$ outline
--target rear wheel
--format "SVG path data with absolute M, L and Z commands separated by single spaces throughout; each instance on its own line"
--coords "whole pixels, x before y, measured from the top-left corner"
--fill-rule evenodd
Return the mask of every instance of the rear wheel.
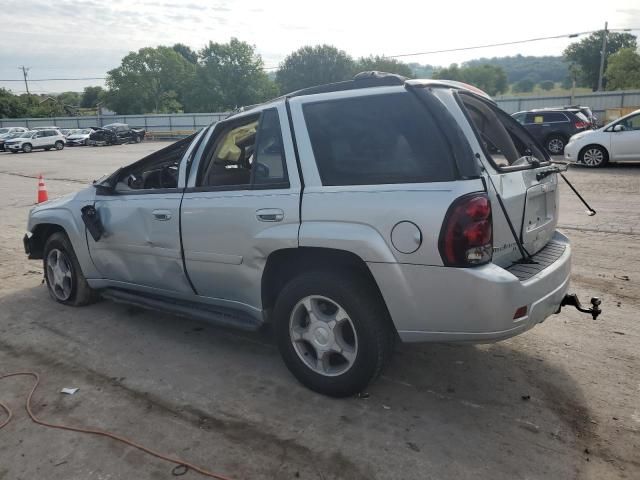
M 546 148 L 549 153 L 553 155 L 561 155 L 564 153 L 564 149 L 566 144 L 565 138 L 560 135 L 552 135 L 546 139 Z
M 386 308 L 379 294 L 368 282 L 346 272 L 330 272 L 316 271 L 300 275 L 289 282 L 279 294 L 274 310 L 275 330 L 279 349 L 285 363 L 294 376 L 305 386 L 319 393 L 335 397 L 344 397 L 358 393 L 379 375 L 391 356 L 393 346 L 394 334 Z
M 603 147 L 596 145 L 589 145 L 582 150 L 579 155 L 579 162 L 583 164 L 588 167 L 594 168 L 601 167 L 607 164 L 609 159 L 607 151 Z
M 46 282 L 50 296 L 59 303 L 76 306 L 86 305 L 97 300 L 98 296 L 97 292 L 89 287 L 83 274 L 72 246 L 66 234 L 57 231 L 48 238 L 44 248 L 43 261 Z
M 32 150 L 32 145 L 28 143 L 24 144 L 23 144 L 22 148 L 23 152 L 28 153 L 30 153 Z

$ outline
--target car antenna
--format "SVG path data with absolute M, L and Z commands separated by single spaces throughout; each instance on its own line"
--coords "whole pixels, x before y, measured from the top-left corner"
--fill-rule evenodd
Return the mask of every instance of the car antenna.
M 492 179 L 490 174 L 487 173 L 487 177 L 493 188 L 497 199 L 508 225 L 517 246 L 522 258 L 514 263 L 531 264 L 536 264 L 537 262 L 533 259 L 520 240 L 516 232 L 512 222 L 504 204 L 501 196 Z M 484 170 L 484 167 L 480 161 L 480 156 L 477 152 L 475 155 L 481 166 Z

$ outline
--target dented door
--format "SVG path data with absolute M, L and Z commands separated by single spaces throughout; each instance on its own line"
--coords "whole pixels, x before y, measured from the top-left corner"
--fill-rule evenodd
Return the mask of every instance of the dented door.
M 121 194 L 97 196 L 95 205 L 104 228 L 104 234 L 97 243 L 88 235 L 89 249 L 95 266 L 106 279 L 131 284 L 184 293 L 193 293 L 184 272 L 181 253 L 179 222 L 179 209 L 182 192 L 170 192 Z

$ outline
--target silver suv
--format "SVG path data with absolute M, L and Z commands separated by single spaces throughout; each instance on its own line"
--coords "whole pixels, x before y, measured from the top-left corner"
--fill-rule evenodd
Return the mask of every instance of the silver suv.
M 31 211 L 24 243 L 30 259 L 43 259 L 46 283 L 54 301 L 78 307 L 102 297 L 250 330 L 271 323 L 282 357 L 294 376 L 310 389 L 332 396 L 346 396 L 362 390 L 388 363 L 397 337 L 406 342 L 490 342 L 523 333 L 561 309 L 569 284 L 571 249 L 569 240 L 555 229 L 558 216 L 557 169 L 524 129 L 477 88 L 454 82 L 406 79 L 370 71 L 350 81 L 306 89 L 245 110 L 111 174 L 78 193 L 37 206 Z

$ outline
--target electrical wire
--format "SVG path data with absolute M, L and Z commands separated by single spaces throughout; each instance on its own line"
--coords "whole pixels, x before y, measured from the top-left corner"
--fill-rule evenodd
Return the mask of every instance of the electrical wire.
M 25 406 L 26 411 L 32 421 L 39 425 L 51 428 L 64 430 L 106 437 L 142 451 L 150 455 L 170 463 L 176 464 L 176 467 L 183 467 L 188 470 L 192 470 L 204 476 L 220 480 L 230 480 L 230 478 L 210 471 L 175 457 L 167 456 L 119 435 L 103 430 L 88 428 L 76 427 L 60 424 L 49 423 L 39 419 L 32 411 L 31 407 L 32 397 L 40 383 L 40 377 L 37 372 L 25 371 L 5 374 L 0 376 L 0 380 L 12 377 L 24 376 L 33 377 L 35 381 L 31 390 L 26 399 Z M 0 401 L 0 408 L 6 412 L 7 418 L 4 422 L 0 424 L 0 430 L 6 426 L 13 418 L 12 411 L 4 404 Z

